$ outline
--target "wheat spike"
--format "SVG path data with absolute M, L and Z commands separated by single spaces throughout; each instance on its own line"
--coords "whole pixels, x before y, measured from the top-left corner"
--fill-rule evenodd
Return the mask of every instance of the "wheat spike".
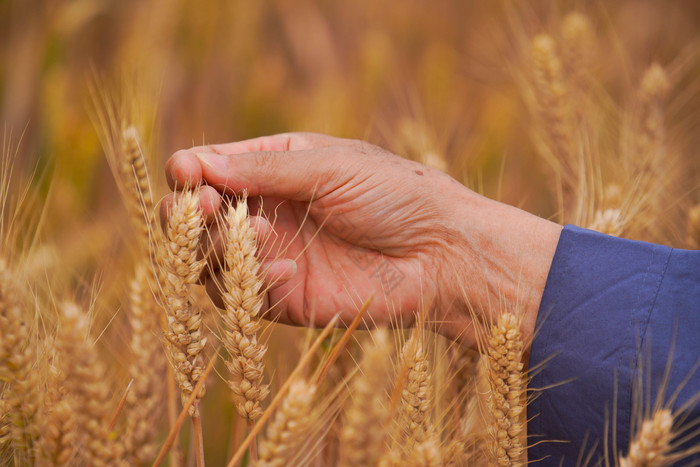
M 3 452 L 10 441 L 10 431 L 9 410 L 9 406 L 3 397 L 0 397 L 0 454 Z
M 389 408 L 385 393 L 388 381 L 387 363 L 392 349 L 387 330 L 379 329 L 372 333 L 372 342 L 365 351 L 360 364 L 361 374 L 354 378 L 350 392 L 352 399 L 345 411 L 343 424 L 340 436 L 340 455 L 339 466 L 376 465 L 381 454 L 384 441 L 384 434 L 381 428 L 386 426 Z
M 665 458 L 670 449 L 670 444 L 673 437 L 672 429 L 673 421 L 672 413 L 666 409 L 655 411 L 653 418 L 644 421 L 640 432 L 630 446 L 628 455 L 620 460 L 620 467 L 660 467 L 668 464 L 670 462 Z
M 406 447 L 410 447 L 415 443 L 422 443 L 434 430 L 431 419 L 433 406 L 432 380 L 429 368 L 429 364 L 419 337 L 414 335 L 407 341 L 402 350 L 402 360 L 404 365 L 408 365 L 407 381 L 401 393 L 401 402 L 399 406 L 399 423 L 405 435 Z
M 54 356 L 53 363 L 49 369 L 49 376 L 47 382 L 47 390 L 43 417 L 44 423 L 40 434 L 37 466 L 66 466 L 72 461 L 75 454 L 77 431 L 73 409 L 67 396 L 63 374 L 59 370 L 56 364 L 58 357 Z
M 639 108 L 637 127 L 635 134 L 636 141 L 635 154 L 630 155 L 637 159 L 635 176 L 642 177 L 646 181 L 647 176 L 651 179 L 656 178 L 653 174 L 659 168 L 666 151 L 665 111 L 664 110 L 666 97 L 670 89 L 670 84 L 666 72 L 660 65 L 655 63 L 646 70 L 643 76 L 638 93 Z
M 562 60 L 565 72 L 573 88 L 580 93 L 584 93 L 590 85 L 592 67 L 597 48 L 593 27 L 587 16 L 580 12 L 573 11 L 567 14 L 563 19 L 561 27 L 562 47 Z
M 145 158 L 142 151 L 138 132 L 135 127 L 130 125 L 122 131 L 121 140 L 121 157 L 119 161 L 120 176 L 122 177 L 127 199 L 125 200 L 131 216 L 133 225 L 139 234 L 139 238 L 144 247 L 149 244 L 149 233 L 153 231 L 153 198 L 151 193 L 149 177 Z
M 426 438 L 423 442 L 416 444 L 409 458 L 408 465 L 418 467 L 439 467 L 444 465 L 441 455 L 440 442 L 439 438 L 435 435 L 431 435 L 430 437 Z
M 565 199 L 575 191 L 578 178 L 578 164 L 574 158 L 572 137 L 573 130 L 569 105 L 570 99 L 564 77 L 562 64 L 557 52 L 555 41 L 550 35 L 540 34 L 533 39 L 532 46 L 532 58 L 534 67 L 535 89 L 535 94 L 539 104 L 540 113 L 547 138 L 547 146 L 551 154 L 546 155 L 547 159 L 561 174 Z
M 224 290 L 223 299 L 225 306 L 222 317 L 223 327 L 222 341 L 230 356 L 227 366 L 230 373 L 228 384 L 232 391 L 239 414 L 249 420 L 255 420 L 263 413 L 260 404 L 267 396 L 270 390 L 262 382 L 264 367 L 263 358 L 267 347 L 257 341 L 257 334 L 260 328 L 259 315 L 263 303 L 262 282 L 259 273 L 259 266 L 256 256 L 256 242 L 255 233 L 249 225 L 247 203 L 244 197 L 238 203 L 235 209 L 229 209 L 226 219 L 227 231 L 225 243 L 225 255 L 226 269 L 223 275 Z
M 313 405 L 316 388 L 313 384 L 303 380 L 297 380 L 292 383 L 288 393 L 273 420 L 267 427 L 265 440 L 260 443 L 258 467 L 280 467 L 288 465 L 293 456 L 307 437 L 313 425 Z
M 624 228 L 624 222 L 622 218 L 622 214 L 620 209 L 606 209 L 602 210 L 596 210 L 593 222 L 588 227 L 589 229 L 613 236 L 620 236 Z
M 99 466 L 122 464 L 123 447 L 113 439 L 108 429 L 113 409 L 105 367 L 99 359 L 93 344 L 88 341 L 88 320 L 84 312 L 74 303 L 66 303 L 62 308 L 60 328 L 56 338 L 56 348 L 59 353 L 59 365 L 65 379 L 65 385 L 79 432 L 78 437 L 83 446 L 80 453 L 88 465 Z
M 691 208 L 688 213 L 687 228 L 687 241 L 686 241 L 688 249 L 700 249 L 700 203 Z
M 201 354 L 207 340 L 203 335 L 201 313 L 191 304 L 189 288 L 195 284 L 204 265 L 203 260 L 197 260 L 200 236 L 203 230 L 203 220 L 196 191 L 185 191 L 179 195 L 172 207 L 166 230 L 166 240 L 159 263 L 164 275 L 163 298 L 167 315 L 168 328 L 165 333 L 170 354 L 170 361 L 181 391 L 181 397 L 184 403 L 192 392 L 204 369 Z M 190 408 L 190 415 L 198 416 L 198 400 Z M 199 400 L 204 394 L 204 387 L 198 397 Z
M 18 286 L 6 261 L 0 257 L 0 380 L 7 382 L 3 398 L 7 408 L 12 444 L 16 461 L 20 463 L 32 463 L 34 459 L 35 444 L 38 437 L 40 423 L 37 419 L 39 410 L 43 404 L 39 371 L 34 367 L 37 362 L 36 343 L 30 339 L 30 331 L 23 312 L 18 294 Z
M 165 388 L 163 381 L 166 365 L 158 337 L 159 329 L 157 315 L 149 282 L 149 270 L 144 263 L 138 265 L 130 285 L 129 296 L 129 319 L 132 330 L 131 342 L 132 360 L 129 369 L 129 375 L 134 380 L 127 398 L 125 446 L 129 457 L 134 464 L 146 464 L 155 458 L 158 446 L 156 437 L 158 433 L 157 424 L 153 421 L 158 420 L 163 411 L 162 399 Z
M 525 406 L 523 402 L 525 381 L 522 371 L 523 344 L 518 317 L 511 313 L 502 313 L 496 324 L 492 326 L 487 340 L 486 353 L 487 375 L 491 391 L 487 400 L 491 421 L 488 431 L 492 439 L 491 451 L 495 462 L 502 466 L 524 465 L 524 449 L 522 441 L 525 428 L 524 418 Z

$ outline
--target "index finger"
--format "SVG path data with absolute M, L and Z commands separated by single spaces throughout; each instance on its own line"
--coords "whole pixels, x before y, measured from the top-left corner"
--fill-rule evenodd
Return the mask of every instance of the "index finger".
M 240 154 L 263 151 L 290 151 L 350 144 L 352 141 L 315 133 L 285 133 L 281 134 L 260 137 L 236 142 L 199 146 L 175 152 L 166 163 L 166 177 L 169 187 L 174 190 L 186 186 L 194 186 L 202 182 L 202 170 L 195 153 L 205 152 L 226 155 Z

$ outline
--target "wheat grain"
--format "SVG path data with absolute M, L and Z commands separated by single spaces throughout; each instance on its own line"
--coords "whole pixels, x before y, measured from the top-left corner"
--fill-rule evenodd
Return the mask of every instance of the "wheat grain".
M 257 341 L 257 334 L 260 328 L 259 315 L 263 303 L 262 282 L 258 272 L 260 267 L 256 258 L 256 242 L 255 233 L 249 224 L 246 198 L 242 198 L 234 209 L 229 209 L 226 219 L 227 229 L 225 243 L 225 255 L 226 269 L 223 273 L 224 292 L 222 297 L 225 305 L 222 318 L 223 328 L 222 341 L 230 356 L 230 360 L 226 362 L 230 375 L 228 384 L 232 391 L 238 413 L 249 420 L 255 420 L 263 413 L 260 404 L 267 396 L 270 390 L 262 382 L 264 367 L 263 358 L 267 347 Z
M 669 410 L 663 409 L 655 412 L 652 418 L 644 421 L 640 432 L 631 444 L 628 455 L 621 459 L 619 463 L 621 467 L 660 467 L 669 464 L 665 457 L 668 453 L 670 449 L 670 444 L 673 437 L 672 429 L 673 421 L 673 416 Z

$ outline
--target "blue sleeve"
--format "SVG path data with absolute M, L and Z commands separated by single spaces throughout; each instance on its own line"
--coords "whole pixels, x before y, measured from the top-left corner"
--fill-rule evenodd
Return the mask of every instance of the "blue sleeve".
M 626 453 L 637 417 L 657 401 L 681 412 L 680 427 L 688 432 L 698 428 L 700 409 L 694 398 L 700 393 L 700 372 L 695 370 L 700 358 L 700 251 L 677 250 L 662 246 L 617 238 L 572 226 L 563 229 L 550 270 L 537 319 L 536 336 L 531 347 L 530 362 L 532 400 L 528 408 L 528 455 L 530 461 L 541 460 L 538 465 L 575 465 L 581 453 L 583 460 L 593 451 L 592 463 L 603 458 L 606 443 L 610 453 Z M 697 447 L 700 443 L 698 431 L 689 443 Z M 606 422 L 610 422 L 606 437 Z

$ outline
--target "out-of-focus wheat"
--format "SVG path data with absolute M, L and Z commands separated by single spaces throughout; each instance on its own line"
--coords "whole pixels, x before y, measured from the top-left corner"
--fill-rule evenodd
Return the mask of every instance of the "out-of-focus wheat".
M 297 380 L 291 384 L 289 391 L 273 419 L 267 427 L 265 440 L 260 443 L 258 467 L 280 467 L 289 465 L 296 451 L 301 448 L 314 423 L 313 407 L 316 391 L 316 386 L 304 380 Z
M 72 462 L 76 452 L 78 429 L 74 412 L 74 408 L 69 399 L 65 383 L 65 376 L 59 369 L 57 364 L 60 356 L 54 354 L 53 360 L 49 370 L 49 374 L 46 385 L 47 390 L 43 412 L 43 422 L 39 442 L 37 465 L 44 466 L 65 466 Z M 52 350 L 56 350 L 53 342 L 47 347 Z
M 123 447 L 111 434 L 108 428 L 112 413 L 117 404 L 112 404 L 111 391 L 104 364 L 99 360 L 94 344 L 90 341 L 87 315 L 74 303 L 67 303 L 62 306 L 60 324 L 56 339 L 56 348 L 59 353 L 59 363 L 72 410 L 75 415 L 75 425 L 78 431 L 78 439 L 82 447 L 79 453 L 88 465 L 100 466 L 117 465 L 123 463 Z
M 686 243 L 688 248 L 693 249 L 700 249 L 700 205 L 696 205 L 690 209 L 688 213 L 687 228 L 687 238 Z
M 576 156 L 573 137 L 574 131 L 570 103 L 570 97 L 563 69 L 554 38 L 546 34 L 541 34 L 532 39 L 532 59 L 534 78 L 534 89 L 545 140 L 543 156 L 561 179 L 564 200 L 572 200 L 572 194 L 576 192 L 580 175 L 580 164 Z
M 36 444 L 41 424 L 37 418 L 43 402 L 43 392 L 41 388 L 40 371 L 34 366 L 38 364 L 37 357 L 36 341 L 32 340 L 27 315 L 22 308 L 19 292 L 21 288 L 7 261 L 0 256 L 0 380 L 7 382 L 3 398 L 6 404 L 14 454 L 17 463 L 34 463 Z
M 156 437 L 159 432 L 159 421 L 164 410 L 165 386 L 164 381 L 166 360 L 161 348 L 158 315 L 159 310 L 154 308 L 153 295 L 149 281 L 151 268 L 142 263 L 137 266 L 129 287 L 129 321 L 132 329 L 131 342 L 132 360 L 128 370 L 133 382 L 132 387 L 127 397 L 125 445 L 128 457 L 135 464 L 145 464 L 153 460 L 157 451 Z
M 380 329 L 373 332 L 370 339 L 366 345 L 360 366 L 360 374 L 355 377 L 350 388 L 350 400 L 344 414 L 342 429 L 340 435 L 340 455 L 339 466 L 376 465 L 383 450 L 385 434 L 383 430 L 387 425 L 387 418 L 389 414 L 389 402 L 385 394 L 388 382 L 388 364 L 392 349 L 389 339 L 388 331 Z
M 673 423 L 673 416 L 668 409 L 663 409 L 655 412 L 652 418 L 644 421 L 641 430 L 631 444 L 627 456 L 620 459 L 620 467 L 660 467 L 668 464 L 666 457 L 670 450 L 670 444 L 673 437 L 672 427 Z

